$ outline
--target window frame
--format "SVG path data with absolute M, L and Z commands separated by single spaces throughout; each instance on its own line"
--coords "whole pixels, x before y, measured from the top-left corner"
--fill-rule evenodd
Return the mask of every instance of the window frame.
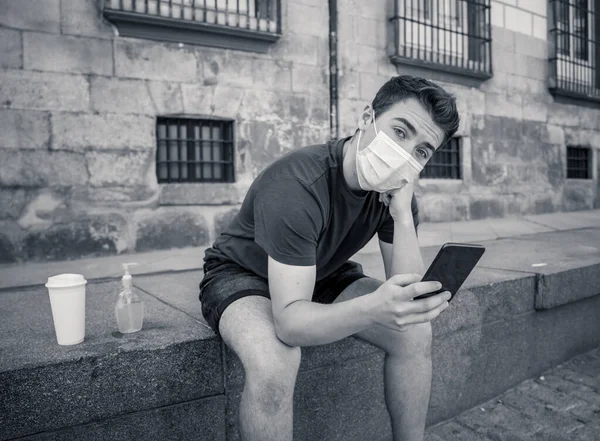
M 593 166 L 593 151 L 591 147 L 579 145 L 566 145 L 566 171 L 565 176 L 567 181 L 590 181 L 594 179 Z M 575 169 L 569 168 L 569 160 L 583 159 L 569 155 L 569 149 L 574 149 L 587 152 L 585 157 L 586 165 L 585 171 L 586 177 L 570 177 L 568 172 L 578 172 L 584 170 L 583 168 Z
M 447 144 L 439 148 L 425 166 L 420 175 L 419 179 L 433 180 L 438 181 L 461 181 L 464 179 L 463 164 L 463 157 L 464 153 L 463 149 L 464 141 L 464 137 L 458 136 L 454 136 L 449 140 Z M 434 171 L 434 168 L 449 168 L 456 171 L 457 177 L 450 176 L 450 177 L 437 176 L 423 174 L 426 170 Z M 455 155 L 456 163 L 453 159 L 451 164 L 440 162 L 435 162 L 436 154 L 439 158 L 441 152 L 452 157 Z M 452 149 L 452 143 L 455 142 L 456 150 Z M 451 147 L 450 151 L 445 150 L 447 147 Z M 455 174 L 451 172 L 450 175 Z

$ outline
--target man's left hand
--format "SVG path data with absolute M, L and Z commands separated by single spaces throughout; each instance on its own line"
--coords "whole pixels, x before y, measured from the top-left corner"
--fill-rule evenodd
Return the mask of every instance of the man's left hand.
M 388 192 L 380 194 L 379 200 L 389 207 L 390 213 L 394 220 L 398 220 L 403 214 L 411 218 L 412 218 L 412 211 L 411 204 L 414 191 L 414 182 L 410 182 L 398 189 L 392 190 Z

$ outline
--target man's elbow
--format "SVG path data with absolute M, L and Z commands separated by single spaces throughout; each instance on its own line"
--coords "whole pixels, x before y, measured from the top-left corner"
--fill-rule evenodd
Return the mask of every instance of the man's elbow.
M 294 333 L 289 325 L 289 321 L 284 318 L 280 318 L 274 317 L 275 330 L 277 338 L 284 343 L 289 346 L 299 346 L 295 344 Z

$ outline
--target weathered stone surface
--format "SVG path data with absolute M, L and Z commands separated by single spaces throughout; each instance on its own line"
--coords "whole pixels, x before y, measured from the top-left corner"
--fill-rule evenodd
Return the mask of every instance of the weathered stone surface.
M 203 81 L 206 86 L 214 85 L 231 86 L 245 88 L 249 88 L 253 87 L 254 81 L 254 62 L 257 58 L 253 55 L 241 53 L 234 53 L 230 51 L 217 50 L 209 48 L 202 48 L 197 52 L 198 64 L 198 72 L 201 77 L 198 81 Z M 271 60 L 261 60 L 267 62 Z
M 154 177 L 155 182 L 154 158 L 153 151 L 149 150 L 144 151 L 120 153 L 91 151 L 86 153 L 86 157 L 90 176 L 90 184 L 94 186 L 140 186 L 149 181 Z
M 120 282 L 90 283 L 86 286 L 86 338 L 82 344 L 63 347 L 56 344 L 47 289 L 42 286 L 24 290 L 3 292 L 0 296 L 1 309 L 5 312 L 0 325 L 4 337 L 0 343 L 3 353 L 7 355 L 0 360 L 0 381 L 3 385 L 3 398 L 0 402 L 0 412 L 9 424 L 3 424 L 2 439 L 8 439 L 96 421 L 98 422 L 122 415 L 191 401 L 223 393 L 223 382 L 220 344 L 212 332 L 187 315 L 140 291 L 145 308 L 143 327 L 140 332 L 125 335 L 118 332 L 114 314 L 115 297 L 121 286 Z M 31 327 L 21 325 L 24 313 L 35 326 Z M 216 427 L 212 429 L 218 434 L 222 432 Z M 15 334 L 14 329 L 22 330 Z
M 511 94 L 509 95 L 505 93 L 498 94 L 494 93 L 486 93 L 485 106 L 487 115 L 506 117 L 519 119 L 523 119 L 523 110 L 522 97 L 518 94 Z
M 11 110 L 0 110 L 0 148 L 12 148 L 29 149 L 33 148 L 46 149 L 49 147 L 50 137 L 50 116 L 48 112 L 25 111 Z
M 64 150 L 81 151 L 89 149 L 152 149 L 155 145 L 155 118 L 140 115 L 85 114 L 60 113 L 52 116 L 52 150 Z
M 591 184 L 586 186 L 587 182 L 582 185 L 574 185 L 570 181 L 564 188 L 563 192 L 564 208 L 568 211 L 573 211 L 591 209 L 593 205 L 594 196 L 595 190 L 592 186 L 593 182 L 588 183 Z
M 113 75 L 113 65 L 112 44 L 110 40 L 60 35 L 50 35 L 43 33 L 25 32 L 23 37 L 24 55 L 24 69 L 64 72 L 109 75 Z
M 159 80 L 188 82 L 193 83 L 197 81 L 197 61 L 193 52 L 187 49 L 181 48 L 172 43 L 158 43 L 150 41 L 120 38 L 115 43 L 115 70 L 116 76 L 123 77 Z
M 292 63 L 290 62 L 277 60 L 268 60 L 256 58 L 252 61 L 253 71 L 254 87 L 258 89 L 264 89 L 276 91 L 288 92 L 292 90 Z
M 460 220 L 467 218 L 468 210 L 468 199 L 460 196 L 451 196 L 444 194 L 423 194 L 419 199 L 420 217 L 423 222 L 434 222 Z
M 194 211 L 185 209 L 178 209 L 171 207 L 163 209 L 155 210 L 154 212 L 147 210 L 137 212 L 135 217 L 137 222 L 136 252 L 152 250 L 207 245 L 209 234 L 205 220 L 198 210 Z
M 68 34 L 92 36 L 105 38 L 109 38 L 113 37 L 114 33 L 112 26 L 102 16 L 102 3 L 95 0 L 61 0 L 61 33 Z
M 126 439 L 130 441 L 163 441 L 169 439 L 192 439 L 218 441 L 225 441 L 225 407 L 226 399 L 224 395 L 218 395 L 213 397 L 132 413 L 85 425 L 75 426 L 60 430 L 22 438 L 23 441 L 60 441 L 70 439 L 75 439 L 83 441 L 110 441 L 118 439 Z
M 13 263 L 18 260 L 18 253 L 10 237 L 0 232 L 0 263 L 4 264 Z
M 189 183 L 185 184 L 173 183 L 169 183 L 161 184 L 159 190 L 159 200 L 161 205 L 217 205 L 238 204 L 242 202 L 249 186 L 239 182 L 237 183 Z
M 276 59 L 284 59 L 296 63 L 306 64 L 315 66 L 319 65 L 319 54 L 322 46 L 327 45 L 327 41 L 317 37 L 305 34 L 287 33 L 282 38 L 276 45 L 272 46 L 271 51 L 272 56 Z
M 219 215 L 215 217 L 214 223 L 215 227 L 215 233 L 217 236 L 220 235 L 231 222 L 239 212 L 239 208 L 234 208 L 229 211 L 225 213 Z
M 152 115 L 156 113 L 149 91 L 145 81 L 139 80 L 99 77 L 91 77 L 91 106 L 93 110 L 99 112 L 122 113 L 128 113 Z
M 504 217 L 506 214 L 506 207 L 504 202 L 502 199 L 494 198 L 478 198 L 474 196 L 470 203 L 469 211 L 470 215 L 469 219 L 479 219 L 496 217 Z
M 224 118 L 237 118 L 242 107 L 242 101 L 250 92 L 243 89 L 219 85 L 210 87 L 193 84 L 182 84 L 183 102 L 184 109 L 186 113 L 200 115 L 213 115 Z M 254 101 L 246 111 L 253 112 L 257 103 Z M 257 90 L 255 93 L 262 94 L 263 92 Z
M 322 68 L 313 66 L 295 64 L 292 70 L 292 88 L 293 92 L 303 92 L 319 96 L 328 95 L 328 91 L 329 75 L 327 71 Z
M 575 127 L 579 126 L 580 121 L 579 114 L 579 109 L 575 106 L 560 104 L 556 103 L 553 105 L 549 105 L 548 114 L 548 123 L 553 125 L 560 126 L 564 126 Z
M 37 0 L 22 0 L 17 2 L 10 0 L 0 0 L 0 25 L 14 28 L 36 30 L 58 33 L 60 32 L 60 0 L 48 0 L 41 2 Z
M 91 256 L 111 255 L 125 250 L 127 241 L 126 235 L 128 234 L 127 223 L 120 214 L 114 214 L 95 216 L 91 215 L 83 218 L 76 218 L 68 224 L 56 224 L 44 231 L 33 231 L 27 234 L 23 242 L 23 252 L 27 260 L 43 261 L 54 260 L 66 260 Z
M 35 72 L 19 70 L 5 70 L 0 72 L 0 106 L 18 109 L 29 109 L 75 111 L 83 111 L 89 109 L 89 85 L 85 76 L 45 72 Z
M 166 82 L 162 81 L 148 81 L 146 82 L 154 108 L 156 114 L 182 113 L 184 112 L 182 91 L 179 83 Z
M 389 78 L 383 76 L 366 73 L 360 73 L 360 97 L 368 102 L 372 101 L 378 91 L 381 87 Z
M 20 31 L 10 29 L 0 28 L 0 68 L 9 68 L 20 69 L 23 65 L 23 59 L 22 36 Z
M 288 26 L 297 33 L 316 36 L 324 39 L 328 37 L 329 27 L 327 8 L 317 7 L 297 2 L 290 2 L 287 6 L 288 11 L 287 18 Z
M 19 220 L 18 223 L 21 228 L 28 230 L 43 230 L 49 228 L 54 221 L 54 212 L 60 208 L 64 209 L 65 208 L 63 200 L 55 194 L 48 190 L 42 190 L 27 206 Z
M 18 219 L 20 216 L 27 202 L 27 194 L 24 189 L 16 188 L 0 188 L 0 219 Z
M 85 157 L 81 154 L 66 152 L 51 152 L 36 150 L 14 150 L 2 149 L 0 153 L 0 185 L 9 186 L 33 187 L 63 185 L 63 186 L 85 184 L 88 179 L 88 173 L 85 164 Z

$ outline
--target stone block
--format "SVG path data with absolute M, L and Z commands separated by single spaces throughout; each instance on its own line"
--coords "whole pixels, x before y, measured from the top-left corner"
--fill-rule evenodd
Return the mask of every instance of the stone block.
M 0 106 L 18 109 L 75 111 L 86 111 L 89 107 L 89 84 L 85 76 L 45 72 L 34 72 L 19 70 L 0 71 Z
M 5 149 L 0 151 L 0 185 L 10 187 L 14 186 L 23 187 L 60 186 L 80 185 L 87 183 L 88 175 L 84 155 L 70 152 L 51 152 L 36 150 L 12 150 Z
M 545 17 L 541 17 L 537 15 L 533 15 L 533 36 L 536 38 L 546 42 L 548 38 L 547 27 L 547 20 Z
M 462 220 L 466 219 L 468 214 L 468 202 L 465 197 L 459 196 L 450 196 L 446 194 L 435 194 L 433 193 L 424 195 L 419 198 L 420 216 L 422 222 L 442 222 Z
M 291 32 L 319 37 L 325 39 L 328 37 L 329 29 L 328 15 L 327 10 L 322 7 L 316 7 L 296 2 L 292 2 L 287 5 L 287 27 Z
M 522 33 L 515 33 L 515 48 L 517 53 L 526 55 L 538 59 L 544 60 L 547 65 L 548 55 L 548 42 L 545 35 L 544 39 L 536 38 L 535 36 Z
M 244 182 L 236 182 L 234 183 L 166 183 L 160 184 L 159 192 L 159 201 L 160 205 L 224 205 L 241 204 L 249 188 L 249 184 Z
M 341 99 L 360 99 L 360 73 L 354 69 L 348 68 L 340 72 L 340 76 L 338 80 L 338 92 Z
M 194 52 L 184 48 L 179 48 L 177 44 L 171 43 L 159 43 L 152 41 L 147 41 L 119 38 L 115 44 L 115 75 L 119 77 L 139 78 L 157 80 L 186 82 L 193 83 L 198 82 L 197 62 Z
M 505 27 L 493 26 L 492 29 L 492 37 L 494 44 L 494 52 L 497 50 L 496 47 L 501 48 L 506 51 L 515 53 L 515 33 Z M 496 71 L 496 65 L 494 65 L 495 69 Z
M 600 110 L 596 109 L 582 107 L 580 110 L 580 127 L 582 128 L 589 129 L 597 131 L 600 131 Z
M 329 94 L 329 76 L 328 69 L 306 65 L 294 64 L 292 71 L 292 91 L 295 93 L 302 92 L 321 96 Z
M 519 9 L 509 6 L 505 6 L 505 28 L 511 31 L 516 32 L 532 35 L 533 31 L 533 21 L 532 14 L 523 10 Z
M 360 97 L 367 102 L 371 102 L 375 97 L 380 88 L 389 80 L 389 78 L 377 75 L 366 73 L 360 73 Z
M 137 225 L 136 244 L 136 252 L 148 251 L 162 249 L 207 245 L 209 238 L 207 223 L 200 211 L 170 207 L 153 211 L 144 210 L 136 212 L 135 221 Z
M 545 122 L 547 121 L 548 113 L 548 108 L 547 103 L 542 100 L 538 99 L 534 97 L 527 96 L 523 96 L 523 119 L 525 120 Z
M 38 0 L 22 0 L 16 2 L 12 0 L 0 0 L 0 26 L 4 26 L 19 29 L 36 30 L 53 33 L 60 33 L 60 0 L 46 0 L 42 2 Z
M 268 98 L 268 91 L 255 90 L 248 90 L 226 86 L 219 85 L 210 87 L 197 85 L 186 84 L 182 84 L 183 102 L 185 113 L 199 115 L 213 115 L 218 117 L 235 119 L 238 115 L 244 112 L 255 117 L 255 108 L 259 105 L 263 108 L 267 107 L 267 103 L 249 100 L 245 100 L 250 94 L 254 93 L 254 98 L 258 100 L 264 100 Z
M 547 13 L 547 2 L 544 0 L 518 0 L 518 7 L 529 11 L 535 14 L 545 17 Z
M 506 206 L 504 200 L 498 197 L 494 198 L 476 198 L 474 195 L 473 198 L 470 202 L 469 212 L 470 214 L 469 219 L 475 219 L 506 217 Z
M 549 144 L 563 146 L 565 143 L 565 135 L 564 130 L 561 126 L 548 124 L 547 126 L 547 137 L 543 138 L 541 142 L 545 142 Z
M 215 235 L 217 236 L 221 234 L 233 220 L 239 212 L 239 208 L 234 208 L 226 212 L 215 217 L 214 221 Z
M 156 111 L 150 96 L 149 88 L 144 81 L 140 80 L 121 79 L 113 77 L 93 77 L 90 79 L 91 87 L 91 104 L 92 110 L 101 113 L 105 112 L 114 113 L 127 113 L 151 115 L 155 115 Z
M 65 34 L 82 35 L 105 38 L 112 38 L 115 33 L 111 24 L 104 19 L 102 13 L 102 3 L 95 0 L 61 0 L 61 32 Z
M 75 439 L 83 441 L 110 441 L 120 439 L 131 441 L 157 441 L 181 439 L 193 439 L 217 441 L 225 441 L 225 410 L 226 396 L 218 395 L 213 397 L 127 414 L 98 422 L 75 426 L 22 438 L 23 441 L 60 441 L 70 439 Z
M 318 56 L 320 47 L 327 43 L 321 38 L 314 36 L 303 34 L 289 33 L 285 35 L 276 43 L 271 47 L 270 52 L 274 59 L 281 59 L 295 63 L 307 64 L 315 66 L 320 65 Z
M 556 104 L 549 106 L 548 111 L 548 123 L 553 125 L 565 127 L 565 126 L 574 127 L 578 127 L 580 123 L 579 112 L 577 106 L 566 105 L 554 103 Z
M 485 107 L 487 115 L 494 116 L 500 116 L 513 118 L 519 120 L 523 118 L 523 104 L 522 97 L 517 94 L 506 94 L 486 93 L 485 100 Z
M 587 130 L 579 128 L 572 128 L 568 127 L 564 129 L 565 137 L 565 141 L 567 145 L 588 146 L 596 146 L 600 145 L 600 131 L 591 130 Z
M 48 112 L 5 110 L 0 109 L 0 148 L 37 149 L 48 149 L 50 141 L 50 117 Z
M 292 63 L 283 61 L 256 58 L 252 61 L 253 81 L 254 87 L 258 89 L 266 89 L 276 91 L 281 91 L 288 92 L 292 90 Z
M 113 63 L 112 44 L 110 40 L 60 35 L 50 35 L 43 33 L 25 32 L 23 37 L 24 63 L 25 69 L 62 72 L 107 75 L 113 75 Z
M 504 5 L 498 1 L 492 0 L 490 12 L 491 12 L 491 20 L 492 30 L 495 27 L 500 27 L 500 28 L 504 27 Z
M 563 205 L 565 211 L 570 211 L 587 210 L 592 208 L 593 204 L 595 189 L 590 185 L 574 185 L 569 181 L 563 190 Z
M 94 422 L 100 423 L 115 417 L 158 408 L 194 401 L 223 393 L 223 367 L 221 361 L 221 343 L 214 338 L 214 333 L 187 315 L 143 292 L 138 292 L 144 301 L 145 311 L 143 328 L 139 333 L 123 335 L 117 330 L 114 314 L 114 299 L 120 288 L 120 282 L 88 283 L 86 290 L 86 340 L 81 344 L 63 348 L 56 344 L 47 289 L 41 286 L 24 290 L 4 292 L 0 299 L 1 310 L 7 311 L 1 324 L 3 336 L 3 352 L 7 354 L 0 362 L 0 380 L 3 385 L 3 398 L 0 402 L 0 411 L 10 424 L 3 425 L 2 440 Z M 20 323 L 25 312 L 36 328 L 23 327 Z M 22 329 L 22 333 L 8 332 L 9 329 Z M 149 436 L 145 429 L 138 436 Z M 219 401 L 212 403 L 219 409 Z
M 43 230 L 51 227 L 54 222 L 54 214 L 58 208 L 65 209 L 64 201 L 55 193 L 45 188 L 31 200 L 22 214 L 18 222 L 19 226 L 26 230 Z
M 354 40 L 368 46 L 376 47 L 381 49 L 385 49 L 387 44 L 387 37 L 386 32 L 387 24 L 386 22 L 367 18 L 358 18 L 354 20 Z
M 154 148 L 142 151 L 120 153 L 92 151 L 86 153 L 86 158 L 90 177 L 89 181 L 92 186 L 130 186 L 143 185 L 146 183 L 156 182 L 156 176 L 154 164 Z
M 154 110 L 157 115 L 184 113 L 183 100 L 181 85 L 177 83 L 158 81 L 146 81 L 148 89 L 153 105 Z
M 70 189 L 70 198 L 71 202 L 79 204 L 83 206 L 87 206 L 91 203 L 96 204 L 100 206 L 105 205 L 112 206 L 116 203 L 138 201 L 150 206 L 156 203 L 157 189 L 146 186 L 138 186 L 122 187 L 120 186 L 106 187 L 75 186 Z
M 153 149 L 155 145 L 155 121 L 153 117 L 138 115 L 89 114 L 60 113 L 52 116 L 52 142 L 51 149 L 56 150 L 64 150 L 81 151 L 89 149 L 134 149 L 138 150 Z
M 366 3 L 361 0 L 350 0 L 348 3 L 348 10 L 355 12 L 353 13 L 361 18 L 366 18 L 375 19 L 381 21 L 386 21 L 390 12 L 390 3 L 385 0 L 373 0 L 372 2 Z
M 24 189 L 14 188 L 0 188 L 0 219 L 18 219 L 23 211 L 27 202 L 27 194 Z
M 238 53 L 234 54 L 230 51 L 215 50 L 207 48 L 204 48 L 197 53 L 199 75 L 202 77 L 204 85 L 209 86 L 218 84 L 222 86 L 231 86 L 245 88 L 249 88 L 253 87 L 254 81 L 254 64 L 255 56 Z M 265 62 L 270 61 L 261 59 Z
M 6 68 L 21 69 L 23 65 L 23 59 L 22 36 L 20 31 L 10 29 L 0 28 L 0 68 Z
M 289 114 L 289 101 L 287 95 L 267 90 L 246 90 L 241 97 L 239 109 L 239 116 L 242 120 L 247 122 L 258 119 L 268 121 L 279 121 Z M 238 127 L 240 139 L 252 139 L 242 137 L 242 126 L 247 124 L 240 123 Z M 184 84 L 184 104 L 188 99 L 186 92 L 187 88 Z M 191 103 L 195 102 L 190 99 Z
M 19 258 L 17 250 L 10 235 L 6 235 L 0 232 L 0 264 L 9 264 L 17 262 Z

